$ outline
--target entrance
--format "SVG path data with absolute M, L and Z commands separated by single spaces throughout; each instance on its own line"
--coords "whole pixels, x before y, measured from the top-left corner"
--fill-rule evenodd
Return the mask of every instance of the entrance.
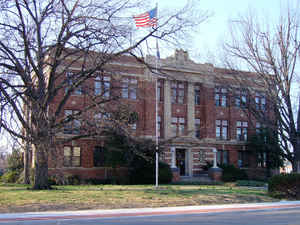
M 176 165 L 179 170 L 180 176 L 188 176 L 188 160 L 187 153 L 186 149 L 177 149 L 176 147 Z

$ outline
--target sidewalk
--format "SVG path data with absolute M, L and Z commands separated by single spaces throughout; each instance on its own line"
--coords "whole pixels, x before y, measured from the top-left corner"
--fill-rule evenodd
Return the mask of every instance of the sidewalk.
M 163 215 L 190 214 L 204 213 L 227 212 L 232 211 L 259 210 L 275 209 L 286 208 L 293 208 L 300 207 L 300 201 L 279 201 L 281 202 L 263 203 L 239 204 L 219 205 L 197 206 L 172 207 L 156 208 L 147 208 L 127 209 L 105 210 L 94 210 L 74 211 L 52 212 L 45 212 L 23 213 L 14 213 L 0 214 L 0 223 L 4 222 L 13 221 L 47 220 L 64 219 L 87 218 L 100 218 L 119 217 L 140 216 Z

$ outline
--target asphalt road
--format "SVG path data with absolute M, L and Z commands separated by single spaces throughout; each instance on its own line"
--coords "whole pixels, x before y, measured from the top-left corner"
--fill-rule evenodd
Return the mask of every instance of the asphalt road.
M 207 225 L 300 225 L 300 207 L 294 207 L 296 208 L 275 209 L 253 210 L 245 211 L 223 212 L 216 212 L 192 214 L 162 215 L 121 217 L 109 218 L 86 218 L 82 219 L 78 218 L 68 219 L 33 220 L 23 221 L 7 221 L 0 224 L 15 225 L 99 225 L 97 224 L 106 225 L 155 225 L 188 225 L 192 224 Z

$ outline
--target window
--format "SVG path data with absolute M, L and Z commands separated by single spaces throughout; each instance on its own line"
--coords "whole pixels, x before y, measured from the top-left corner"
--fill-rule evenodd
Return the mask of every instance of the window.
M 171 128 L 173 136 L 179 136 L 184 134 L 185 128 L 185 118 L 179 117 L 172 117 L 172 121 Z
M 81 152 L 80 147 L 75 147 L 65 146 L 64 149 L 64 161 L 63 163 L 65 167 L 78 167 L 82 164 L 80 164 L 81 160 Z
M 246 141 L 247 139 L 247 134 L 248 122 L 237 121 L 236 126 L 236 130 L 237 140 L 242 141 Z
M 171 97 L 172 103 L 184 104 L 185 98 L 185 86 L 183 82 L 176 81 L 172 81 L 171 86 Z
M 158 116 L 157 119 L 157 133 L 158 137 L 162 137 L 163 132 L 163 128 L 162 123 L 161 116 Z
M 96 122 L 101 122 L 102 118 L 102 113 L 96 113 L 94 116 L 95 123 Z
M 109 97 L 110 95 L 110 77 L 97 77 L 95 80 L 95 95 L 100 95 L 104 97 Z
M 228 138 L 228 124 L 227 120 L 216 120 L 216 139 L 221 140 L 227 140 Z
M 93 156 L 94 167 L 101 167 L 105 166 L 105 151 L 104 147 L 100 146 L 95 146 L 93 154 L 94 158 Z
M 94 114 L 94 120 L 97 126 L 97 127 L 102 126 L 108 125 L 111 121 L 111 113 L 105 112 L 106 113 L 102 112 L 104 113 L 98 113 Z
M 237 90 L 235 94 L 235 106 L 239 108 L 245 108 L 247 105 L 247 92 L 244 90 Z
M 123 98 L 132 99 L 137 99 L 137 91 L 138 85 L 137 79 L 133 78 L 123 78 L 122 81 L 122 96 Z
M 72 72 L 66 72 L 67 83 L 66 92 L 72 87 L 74 86 L 76 82 L 75 83 L 76 79 L 76 74 Z M 82 87 L 80 84 L 79 86 L 75 88 L 71 94 L 74 95 L 81 95 L 83 94 Z
M 217 163 L 220 165 L 228 164 L 229 160 L 229 155 L 227 150 L 218 150 L 217 153 Z
M 215 88 L 215 105 L 218 106 L 227 107 L 227 90 L 226 88 L 216 87 Z
M 111 117 L 111 113 L 107 112 L 103 112 L 101 113 L 96 113 L 94 116 L 95 120 L 100 120 L 98 121 L 103 120 L 109 120 Z
M 135 132 L 137 128 L 137 123 L 133 123 L 129 125 L 131 129 L 131 130 Z
M 239 151 L 238 154 L 238 166 L 239 168 L 244 167 L 248 167 L 249 165 L 249 153 L 245 151 Z
M 200 120 L 201 119 L 197 118 L 195 120 L 195 137 L 199 139 L 200 139 Z
M 260 122 L 256 122 L 256 132 L 258 135 L 261 131 L 261 123 Z
M 159 102 L 163 102 L 164 96 L 164 81 L 160 79 L 160 80 L 157 81 L 157 98 Z
M 267 156 L 266 152 L 261 152 L 263 153 L 257 153 L 257 166 L 263 168 L 265 168 L 267 163 Z
M 195 101 L 195 105 L 200 105 L 200 86 L 199 85 L 195 85 L 194 88 Z
M 66 123 L 64 126 L 64 133 L 67 134 L 79 134 L 80 132 L 80 128 L 81 124 L 79 120 L 74 118 L 74 115 L 78 114 L 80 112 L 77 110 L 66 110 L 64 111 L 65 115 L 65 118 L 66 120 L 70 119 L 70 122 Z
M 265 111 L 266 107 L 266 100 L 265 96 L 260 93 L 256 92 L 255 100 L 255 104 L 256 110 L 258 110 Z

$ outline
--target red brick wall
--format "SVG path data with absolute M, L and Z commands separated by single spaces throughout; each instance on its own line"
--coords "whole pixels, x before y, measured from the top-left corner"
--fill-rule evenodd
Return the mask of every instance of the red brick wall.
M 200 118 L 201 122 L 201 139 L 209 139 L 209 143 L 201 143 L 201 147 L 208 147 L 209 150 L 212 147 L 229 151 L 229 163 L 237 166 L 238 160 L 238 151 L 243 150 L 243 145 L 234 143 L 236 136 L 236 121 L 248 121 L 248 135 L 254 130 L 255 122 L 254 118 L 234 106 L 233 96 L 228 96 L 229 107 L 216 107 L 214 99 L 214 86 L 201 84 L 201 96 L 200 105 L 195 105 L 195 118 Z M 137 124 L 137 135 L 146 136 L 155 136 L 155 82 L 147 79 L 141 78 L 144 74 L 144 68 L 131 67 L 124 64 L 136 62 L 130 57 L 124 56 L 117 61 L 123 65 L 117 65 L 111 66 L 110 70 L 113 71 L 112 82 L 112 87 L 120 87 L 120 80 L 118 80 L 119 72 L 130 74 L 138 74 L 137 78 L 138 82 L 138 91 L 136 100 L 129 100 L 119 99 L 124 103 L 130 105 L 131 109 L 139 113 L 139 120 Z M 101 145 L 102 141 L 84 139 L 73 142 L 73 146 L 79 146 L 81 149 L 81 168 L 63 168 L 63 158 L 62 146 L 58 148 L 58 154 L 50 159 L 49 164 L 51 168 L 57 167 L 68 173 L 77 174 L 83 177 L 103 177 L 105 168 L 93 168 L 93 150 L 96 145 Z M 71 96 L 63 109 L 79 110 L 85 107 L 91 103 L 91 97 L 84 95 L 80 96 Z M 227 120 L 229 125 L 228 134 L 229 141 L 215 141 L 215 123 L 216 119 L 220 119 Z M 187 99 L 185 99 L 185 104 L 172 104 L 171 109 L 171 116 L 182 117 L 187 118 Z M 64 90 L 61 90 L 51 106 L 50 107 L 50 113 L 53 113 L 57 107 L 64 94 Z M 90 79 L 84 83 L 86 93 L 93 94 L 94 89 L 94 80 Z M 158 112 L 163 120 L 164 107 L 164 103 L 159 103 Z M 107 107 L 115 107 L 119 105 L 118 100 L 107 104 Z M 120 88 L 113 89 L 113 94 L 120 95 L 121 92 Z M 170 153 L 166 153 L 166 160 L 170 165 Z M 226 74 L 227 71 L 219 69 L 215 72 Z M 93 113 L 88 112 L 84 115 L 88 118 L 91 117 Z M 193 169 L 200 169 L 202 165 L 195 165 Z M 208 159 L 211 160 L 211 156 L 208 152 Z M 187 93 L 184 94 L 187 98 Z

